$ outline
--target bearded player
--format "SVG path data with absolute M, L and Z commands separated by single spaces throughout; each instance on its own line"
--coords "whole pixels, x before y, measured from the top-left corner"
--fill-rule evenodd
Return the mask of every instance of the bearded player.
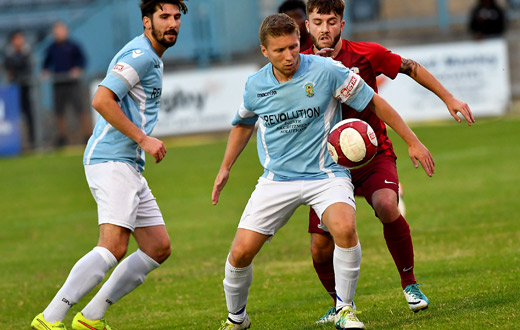
M 341 39 L 341 34 L 345 26 L 343 19 L 345 5 L 344 0 L 308 0 L 306 26 L 311 36 L 313 47 L 303 51 L 303 53 L 332 57 L 360 75 L 365 82 L 377 92 L 376 77 L 382 73 L 393 80 L 399 73 L 404 73 L 437 95 L 446 105 L 451 115 L 459 122 L 462 122 L 457 113 L 462 114 L 470 126 L 474 121 L 473 114 L 467 104 L 457 99 L 427 70 L 414 60 L 404 58 L 375 43 L 357 42 Z M 414 273 L 414 256 L 412 240 L 409 225 L 398 208 L 399 184 L 396 166 L 396 157 L 384 123 L 370 111 L 357 112 L 346 105 L 342 105 L 343 118 L 359 118 L 370 124 L 378 136 L 378 151 L 374 159 L 362 168 L 350 170 L 356 194 L 364 196 L 383 225 L 384 238 L 400 274 L 402 288 L 410 309 L 414 312 L 428 308 L 429 300 L 418 288 Z M 323 285 L 335 301 L 336 301 L 334 271 L 332 260 L 334 245 L 331 235 L 318 228 L 319 220 L 311 207 L 309 219 L 309 231 L 311 235 L 311 250 L 314 267 Z M 317 323 L 333 322 L 335 310 L 333 306 Z
M 88 184 L 98 207 L 99 240 L 96 246 L 76 262 L 63 285 L 45 310 L 33 319 L 31 328 L 37 330 L 67 329 L 63 321 L 70 308 L 101 283 L 106 273 L 115 267 L 108 279 L 85 307 L 72 320 L 72 330 L 111 330 L 104 317 L 108 308 L 143 283 L 147 275 L 162 264 L 171 254 L 170 239 L 159 207 L 142 173 L 145 166 L 145 152 L 154 157 L 157 164 L 165 157 L 166 149 L 162 141 L 150 136 L 157 121 L 162 85 L 163 67 L 162 54 L 176 43 L 181 23 L 181 14 L 187 14 L 187 7 L 183 0 L 141 0 L 140 4 L 144 33 L 127 43 L 114 57 L 110 64 L 106 77 L 100 84 L 93 98 L 92 105 L 100 115 L 86 148 L 83 161 Z M 124 259 L 131 234 L 135 239 L 139 248 Z

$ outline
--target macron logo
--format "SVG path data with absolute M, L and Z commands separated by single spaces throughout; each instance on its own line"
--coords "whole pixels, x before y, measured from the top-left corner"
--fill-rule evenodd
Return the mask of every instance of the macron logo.
M 136 58 L 144 54 L 142 50 L 138 49 L 137 50 L 133 50 L 132 53 L 132 57 L 135 58 Z

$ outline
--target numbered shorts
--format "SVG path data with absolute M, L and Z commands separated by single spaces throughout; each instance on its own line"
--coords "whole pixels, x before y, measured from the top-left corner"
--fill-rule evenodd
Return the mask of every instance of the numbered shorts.
M 133 232 L 135 228 L 142 227 L 146 227 L 165 224 L 161 212 L 145 178 L 137 170 L 127 163 L 110 161 L 98 164 L 90 165 L 85 165 L 85 172 L 87 181 L 98 208 L 98 224 L 111 224 L 130 229 Z
M 313 207 L 320 219 L 326 208 L 333 204 L 340 202 L 350 205 L 355 209 L 355 202 L 353 194 L 353 186 L 350 179 L 344 177 L 315 180 L 287 181 L 275 181 L 260 177 L 244 211 L 238 227 L 254 231 L 266 235 L 273 236 L 280 228 L 284 226 L 297 208 L 301 205 L 308 205 Z M 321 223 L 320 227 L 326 229 Z
M 372 206 L 372 194 L 376 191 L 384 188 L 394 190 L 397 196 L 399 191 L 399 182 L 396 165 L 396 157 L 384 154 L 377 154 L 368 164 L 358 169 L 351 170 L 351 174 L 353 178 L 353 182 L 355 187 L 355 195 L 359 195 L 364 196 L 368 203 Z M 320 228 L 321 224 L 320 219 L 314 211 L 313 208 L 310 208 L 308 233 L 323 233 L 324 231 Z

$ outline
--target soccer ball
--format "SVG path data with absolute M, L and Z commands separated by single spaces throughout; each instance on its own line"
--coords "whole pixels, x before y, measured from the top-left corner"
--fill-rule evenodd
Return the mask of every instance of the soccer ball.
M 340 165 L 352 169 L 358 168 L 368 163 L 376 154 L 378 144 L 376 136 L 371 126 L 363 120 L 350 118 L 341 121 L 334 126 L 329 134 L 327 144 L 328 150 L 334 161 Z

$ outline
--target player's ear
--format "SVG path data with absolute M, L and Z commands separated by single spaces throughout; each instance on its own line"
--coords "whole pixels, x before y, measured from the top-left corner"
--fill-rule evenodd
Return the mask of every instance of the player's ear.
M 143 19 L 143 24 L 146 30 L 147 29 L 151 29 L 151 20 L 148 16 L 144 16 Z
M 264 57 L 268 58 L 267 54 L 267 50 L 265 46 L 264 45 L 260 45 L 262 54 L 264 55 Z

